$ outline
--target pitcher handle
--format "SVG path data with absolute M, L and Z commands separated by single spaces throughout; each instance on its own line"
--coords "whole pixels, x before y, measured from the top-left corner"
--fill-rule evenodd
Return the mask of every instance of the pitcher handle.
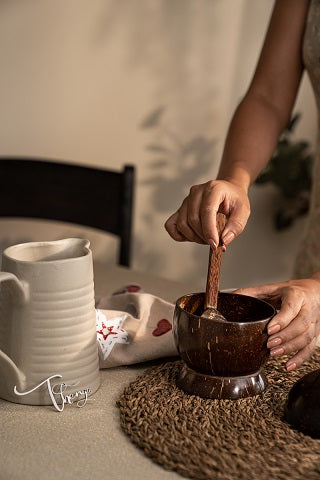
M 22 305 L 29 299 L 29 289 L 27 283 L 19 280 L 14 274 L 7 272 L 0 272 L 0 321 L 5 322 L 10 318 L 9 312 L 6 309 L 6 300 L 9 300 L 9 305 Z M 16 384 L 22 391 L 25 385 L 25 376 L 5 352 L 1 350 L 4 340 L 0 336 L 0 396 L 3 398 L 14 401 L 13 392 L 13 388 Z M 7 391 L 9 387 L 11 391 Z
M 3 288 L 2 284 L 8 282 L 14 286 L 10 289 L 12 290 L 8 289 L 8 293 L 14 295 L 14 301 L 19 304 L 23 304 L 28 300 L 29 296 L 29 290 L 27 282 L 20 281 L 15 275 L 9 272 L 0 272 L 0 305 L 1 303 L 1 297 L 7 293 Z

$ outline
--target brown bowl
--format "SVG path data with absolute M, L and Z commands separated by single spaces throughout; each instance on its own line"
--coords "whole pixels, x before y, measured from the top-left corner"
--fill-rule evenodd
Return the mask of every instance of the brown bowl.
M 205 293 L 200 293 L 185 295 L 177 300 L 174 315 L 173 330 L 175 342 L 179 353 L 185 363 L 178 379 L 178 384 L 185 392 L 209 398 L 239 398 L 254 395 L 262 392 L 266 386 L 266 379 L 263 369 L 268 354 L 267 343 L 267 325 L 276 312 L 271 305 L 261 300 L 248 296 L 231 293 L 219 292 L 218 301 L 218 309 L 227 320 L 226 323 L 220 320 L 202 318 Z

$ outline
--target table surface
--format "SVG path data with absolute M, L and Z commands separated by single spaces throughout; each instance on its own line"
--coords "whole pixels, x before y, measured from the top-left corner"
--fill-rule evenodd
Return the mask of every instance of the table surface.
M 121 430 L 119 422 L 119 413 L 116 403 L 124 388 L 147 368 L 154 364 L 150 362 L 145 364 L 101 370 L 101 387 L 83 409 L 67 405 L 61 414 L 51 406 L 33 406 L 19 405 L 0 400 L 0 480 L 33 480 L 37 479 L 56 480 L 61 478 L 82 480 L 122 480 L 126 478 L 133 480 L 175 480 L 183 477 L 173 472 L 169 472 L 151 461 L 141 450 L 137 448 Z M 139 283 L 147 293 L 152 293 L 172 302 L 182 295 L 194 291 L 191 287 L 143 273 L 130 270 L 123 267 L 95 265 L 95 291 L 98 296 L 105 295 L 127 284 Z

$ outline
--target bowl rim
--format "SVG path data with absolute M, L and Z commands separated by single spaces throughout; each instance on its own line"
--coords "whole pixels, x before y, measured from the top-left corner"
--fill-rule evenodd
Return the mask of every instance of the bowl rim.
M 218 294 L 219 293 L 237 295 L 253 299 L 266 305 L 273 310 L 273 314 L 269 316 L 262 319 L 248 322 L 240 322 L 232 321 L 222 322 L 225 324 L 238 324 L 236 325 L 258 324 L 267 321 L 269 322 L 277 313 L 277 310 L 269 303 L 264 300 L 252 296 L 239 294 L 235 293 L 235 290 L 228 289 L 226 290 L 219 290 Z M 191 293 L 185 294 L 179 297 L 175 302 L 175 307 L 183 312 L 185 312 L 183 308 L 178 305 L 178 302 L 183 298 L 188 296 L 197 295 L 205 295 L 205 292 L 195 292 Z M 201 316 L 186 312 L 190 317 L 197 319 L 201 319 Z M 206 318 L 202 320 L 207 320 Z

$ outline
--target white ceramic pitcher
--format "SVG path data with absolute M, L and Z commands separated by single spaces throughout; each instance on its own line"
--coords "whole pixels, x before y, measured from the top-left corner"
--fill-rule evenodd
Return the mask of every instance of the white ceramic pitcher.
M 37 405 L 52 404 L 48 383 L 44 381 L 53 376 L 60 376 L 51 379 L 51 383 L 63 384 L 64 393 L 77 395 L 83 388 L 90 393 L 96 392 L 100 384 L 95 316 L 92 256 L 88 240 L 70 238 L 56 241 L 24 243 L 7 248 L 3 253 L 0 277 L 0 397 L 13 402 Z

